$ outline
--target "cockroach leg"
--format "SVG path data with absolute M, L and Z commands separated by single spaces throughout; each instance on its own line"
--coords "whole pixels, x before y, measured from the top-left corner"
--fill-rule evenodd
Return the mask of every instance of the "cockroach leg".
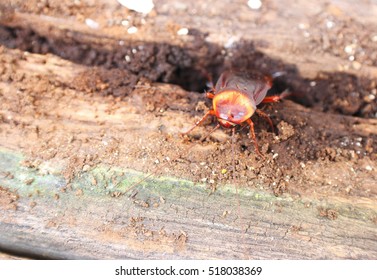
M 286 98 L 292 94 L 287 90 L 284 91 L 284 92 L 279 95 L 273 96 L 269 96 L 264 98 L 261 103 L 274 103 Z
M 256 109 L 256 113 L 260 116 L 264 118 L 266 120 L 267 120 L 271 127 L 273 133 L 275 133 L 275 131 L 272 121 L 268 115 L 259 109 Z
M 264 98 L 261 103 L 274 103 L 280 101 L 282 98 L 280 96 L 276 95 L 277 96 L 269 96 Z
M 254 130 L 254 124 L 251 119 L 249 119 L 246 121 L 249 125 L 250 129 L 250 135 L 254 142 L 255 150 L 258 155 L 262 158 L 264 159 L 264 156 L 260 153 L 257 142 Z
M 215 95 L 212 91 L 208 91 L 207 93 L 206 91 L 206 97 L 210 99 L 213 99 Z
M 196 122 L 194 126 L 187 131 L 181 134 L 184 135 L 185 135 L 189 133 L 195 128 L 203 123 L 208 116 L 213 115 L 215 116 L 216 115 L 214 110 L 209 110 L 200 120 Z

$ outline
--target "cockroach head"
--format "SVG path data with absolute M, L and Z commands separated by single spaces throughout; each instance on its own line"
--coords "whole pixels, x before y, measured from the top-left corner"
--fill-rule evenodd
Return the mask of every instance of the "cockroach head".
M 228 128 L 235 126 L 244 122 L 251 117 L 254 113 L 256 109 L 255 103 L 245 94 L 241 92 L 234 90 L 228 90 L 217 93 L 213 99 L 213 107 L 219 122 L 223 127 Z

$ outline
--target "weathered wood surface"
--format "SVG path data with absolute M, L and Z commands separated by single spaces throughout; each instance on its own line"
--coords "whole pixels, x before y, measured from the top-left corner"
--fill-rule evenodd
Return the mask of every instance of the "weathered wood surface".
M 256 178 L 247 179 L 253 188 L 239 187 L 239 196 L 234 186 L 219 185 L 212 194 L 203 184 L 178 178 L 180 169 L 173 164 L 166 166 L 172 169 L 164 178 L 152 177 L 136 187 L 134 191 L 123 195 L 130 185 L 147 174 L 133 170 L 143 170 L 143 164 L 165 159 L 155 152 L 160 147 L 171 147 L 169 157 L 173 158 L 177 148 L 185 147 L 175 135 L 182 129 L 181 125 L 192 123 L 189 101 L 198 101 L 198 96 L 171 85 L 153 84 L 147 87 L 167 99 L 172 92 L 185 99 L 179 108 L 165 114 L 145 113 L 145 105 L 135 92 L 126 99 L 99 96 L 77 85 L 77 81 L 94 74 L 93 67 L 76 64 L 51 54 L 44 55 L 27 53 L 1 46 L 1 56 L 4 73 L 11 72 L 10 79 L 1 79 L 0 141 L 0 251 L 33 258 L 104 259 L 122 258 L 149 259 L 236 259 L 243 258 L 266 259 L 377 259 L 377 229 L 376 176 L 369 169 L 376 170 L 376 163 L 369 158 L 349 163 L 353 175 L 337 174 L 339 178 L 334 179 L 339 164 L 335 161 L 326 162 L 325 168 L 317 168 L 317 163 L 306 162 L 302 185 L 309 184 L 306 188 L 276 197 L 269 186 L 262 185 Z M 313 78 L 321 71 L 339 71 L 339 65 L 349 65 L 346 59 L 328 54 L 319 59 L 313 51 L 304 56 L 291 51 L 306 47 L 304 37 L 287 33 L 291 20 L 263 29 L 249 29 L 246 10 L 239 13 L 243 20 L 237 30 L 233 30 L 231 25 L 225 25 L 221 31 L 216 29 L 217 15 L 197 17 L 195 21 L 182 17 L 181 26 L 201 26 L 198 17 L 206 23 L 201 31 L 221 35 L 211 37 L 214 43 L 225 44 L 230 37 L 265 41 L 264 52 L 295 66 L 306 78 Z M 109 48 L 120 40 L 120 33 L 94 31 L 72 19 L 68 22 L 58 17 L 49 17 L 11 10 L 10 14 L 0 13 L 1 24 L 11 28 L 25 28 L 31 26 L 39 36 L 70 36 L 75 40 L 88 45 L 94 44 L 97 51 Z M 332 114 L 330 123 L 323 122 L 327 114 L 287 101 L 275 107 L 282 114 L 292 112 L 298 117 L 307 120 L 305 129 L 313 128 L 329 135 L 357 135 L 370 137 L 377 134 L 377 120 Z M 160 30 L 158 34 L 145 32 L 143 36 L 128 44 L 135 45 L 146 41 L 160 44 L 168 41 L 171 35 Z M 377 77 L 376 67 L 364 64 L 360 71 L 351 67 L 342 70 L 349 74 Z M 315 180 L 316 172 L 324 172 L 328 172 L 329 180 L 338 180 L 336 185 Z M 365 9 L 363 15 L 356 15 L 357 22 L 368 24 L 368 18 L 376 18 L 371 10 Z M 351 184 L 356 195 L 347 196 L 341 187 Z M 295 25 L 310 15 L 298 16 L 299 9 L 292 15 Z M 166 23 L 170 17 L 163 14 L 155 16 L 158 24 Z M 111 70 L 100 69 L 106 78 L 114 74 Z M 341 7 L 350 12 L 353 6 L 346 1 Z M 221 152 L 207 144 L 205 152 Z M 198 62 L 205 63 L 205 56 L 193 56 Z M 278 18 L 272 8 L 266 18 Z M 142 152 L 134 154 L 130 146 L 138 146 Z M 225 133 L 219 132 L 218 139 L 228 139 Z M 188 53 L 195 53 L 194 45 L 190 45 Z M 291 49 L 284 48 L 279 44 L 291 44 Z M 144 153 L 150 154 L 143 160 Z M 101 82 L 94 85 L 101 88 Z
M 138 193 L 136 199 L 125 196 L 115 197 L 110 194 L 122 193 L 131 184 L 127 181 L 117 186 L 114 182 L 114 173 L 117 182 L 127 178 L 141 177 L 145 175 L 104 164 L 79 172 L 68 187 L 62 174 L 66 163 L 52 160 L 34 168 L 32 163 L 23 163 L 24 157 L 15 151 L 15 147 L 22 146 L 23 138 L 14 137 L 15 141 L 10 141 L 9 135 L 2 135 L 0 184 L 12 194 L 17 194 L 20 199 L 13 199 L 4 190 L 1 194 L 2 198 L 0 232 L 0 248 L 32 256 L 52 258 L 246 258 L 377 258 L 375 242 L 377 231 L 373 220 L 377 212 L 375 200 L 364 198 L 350 200 L 334 197 L 317 199 L 313 196 L 303 197 L 277 197 L 265 191 L 242 191 L 240 195 L 241 219 L 238 219 L 237 200 L 234 187 L 221 187 L 210 195 L 204 186 L 171 178 L 149 180 L 137 187 Z M 93 125 L 91 113 L 82 111 L 100 102 L 101 98 L 74 92 L 78 99 L 69 99 L 66 113 L 71 116 L 57 119 L 51 110 L 51 116 L 40 120 L 31 120 L 28 115 L 14 115 L 14 121 L 38 125 L 43 132 L 43 122 L 65 123 L 67 133 L 79 125 L 82 131 L 104 130 L 104 125 L 97 127 Z M 53 57 L 47 57 L 46 66 L 38 67 L 42 56 L 29 54 L 26 60 L 19 62 L 19 70 L 25 73 L 34 68 L 34 75 L 39 75 L 41 70 L 49 72 L 49 77 L 62 81 L 82 68 Z M 122 110 L 111 114 L 106 113 L 106 106 L 96 106 L 97 122 L 106 122 L 105 127 L 119 127 L 124 114 Z M 321 216 L 321 209 L 336 209 L 337 218 L 333 220 Z M 296 109 L 298 114 L 307 114 L 306 109 L 288 102 L 288 106 Z M 374 128 L 365 121 L 366 130 Z M 143 126 L 143 122 L 139 120 L 136 127 Z M 248 226 L 247 233 L 243 233 L 244 225 Z M 11 50 L 8 55 L 12 56 L 15 52 Z M 2 84 L 3 93 L 6 85 Z
M 237 220 L 237 205 L 232 204 L 236 200 L 233 188 L 219 188 L 211 197 L 203 187 L 168 178 L 161 181 L 155 180 L 144 184 L 138 188 L 138 199 L 129 199 L 123 196 L 116 198 L 110 196 L 103 186 L 111 180 L 109 175 L 118 170 L 100 167 L 83 174 L 72 183 L 72 191 L 60 192 L 65 179 L 56 175 L 39 175 L 37 170 L 20 167 L 19 163 L 22 158 L 17 156 L 12 152 L 1 150 L 1 170 L 16 174 L 14 179 L 1 179 L 1 185 L 10 187 L 11 192 L 17 192 L 20 197 L 9 210 L 2 208 L 0 248 L 32 256 L 51 258 L 150 258 L 155 259 L 164 258 L 259 258 L 292 258 L 296 259 L 317 258 L 376 258 L 375 242 L 376 234 L 376 226 L 371 220 L 376 214 L 376 205 L 367 199 L 354 202 L 333 198 L 326 200 L 279 198 L 261 191 L 241 191 L 240 200 L 242 220 Z M 319 207 L 336 209 L 338 217 L 333 220 L 319 216 Z M 33 185 L 25 185 L 24 178 L 34 178 Z M 95 187 L 91 183 L 93 177 L 104 179 L 98 181 Z M 240 229 L 246 222 L 248 226 L 247 233 Z

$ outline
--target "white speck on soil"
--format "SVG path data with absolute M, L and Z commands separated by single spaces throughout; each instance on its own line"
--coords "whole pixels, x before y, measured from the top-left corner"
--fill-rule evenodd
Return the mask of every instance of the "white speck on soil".
M 100 27 L 99 23 L 89 18 L 88 18 L 86 19 L 85 20 L 85 24 L 89 27 L 93 29 L 98 29 Z
M 129 9 L 135 11 L 139 13 L 147 14 L 151 12 L 154 7 L 154 5 L 153 0 L 117 0 L 120 4 Z
M 249 7 L 250 8 L 254 10 L 257 10 L 261 8 L 262 6 L 262 1 L 258 0 L 249 0 L 247 4 Z
M 189 31 L 188 28 L 182 28 L 177 31 L 177 35 L 181 36 L 188 35 Z
M 133 34 L 137 33 L 138 29 L 137 27 L 133 26 L 132 26 L 128 28 L 127 31 L 129 34 Z

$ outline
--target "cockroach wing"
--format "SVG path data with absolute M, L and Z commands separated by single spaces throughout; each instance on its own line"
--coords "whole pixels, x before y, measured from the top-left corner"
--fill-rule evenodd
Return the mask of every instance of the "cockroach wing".
M 263 80 L 259 80 L 255 81 L 255 87 L 254 98 L 256 105 L 260 104 L 266 96 L 269 89 L 271 88 L 272 84 L 267 80 L 263 77 Z
M 226 89 L 232 90 L 231 89 L 240 91 L 246 94 L 254 101 L 256 105 L 260 104 L 265 97 L 268 91 L 272 85 L 271 80 L 267 77 L 263 76 L 259 74 L 248 74 L 240 73 L 224 72 L 220 77 L 215 87 L 215 93 Z

